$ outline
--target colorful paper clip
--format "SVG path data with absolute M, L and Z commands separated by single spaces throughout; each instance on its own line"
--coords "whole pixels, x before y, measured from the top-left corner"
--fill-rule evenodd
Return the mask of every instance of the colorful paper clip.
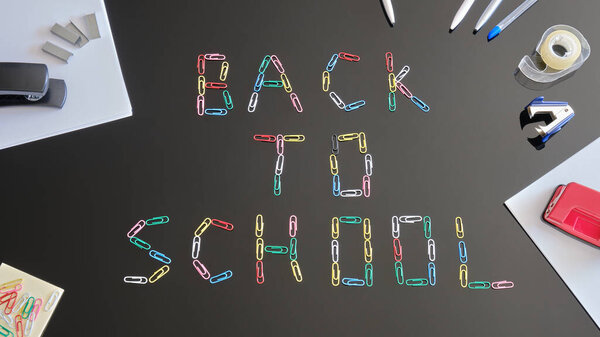
M 388 108 L 390 112 L 394 112 L 396 109 L 396 99 L 395 92 L 389 92 L 388 97 Z
M 360 57 L 357 55 L 352 54 L 344 52 L 339 52 L 338 54 L 339 58 L 345 60 L 353 62 L 357 62 L 360 61 Z
M 201 246 L 201 237 L 197 236 L 194 236 L 193 240 L 192 249 L 192 259 L 196 259 L 198 258 Z
M 220 75 L 219 77 L 220 81 L 226 81 L 227 75 L 228 77 L 229 63 L 225 61 L 221 63 Z
M 370 185 L 370 178 L 368 175 L 364 175 L 366 176 L 363 176 L 362 184 L 362 188 L 363 194 L 365 197 L 370 197 L 371 188 Z
M 228 113 L 226 109 L 214 108 L 210 108 L 212 109 L 205 109 L 205 115 L 224 116 Z
M 171 259 L 164 254 L 155 250 L 151 250 L 149 253 L 149 256 L 165 264 L 169 264 L 171 263 Z
M 258 99 L 258 94 L 257 92 L 253 92 L 250 99 L 248 107 L 248 112 L 254 112 L 257 105 Z
M 130 238 L 130 242 L 136 246 L 140 248 L 145 250 L 149 250 L 151 247 L 152 246 L 148 243 L 134 236 Z
M 328 63 L 326 67 L 326 71 L 331 72 L 334 68 L 338 60 L 339 56 L 337 53 L 335 54 L 333 54 Z
M 367 103 L 363 100 L 361 100 L 345 105 L 344 110 L 347 111 L 352 111 L 357 109 L 365 105 Z
M 333 217 L 331 222 L 332 232 L 332 239 L 338 239 L 339 235 L 339 218 L 337 217 Z
M 214 53 L 210 53 L 212 54 L 205 54 L 205 59 L 211 61 L 216 61 L 225 60 L 226 58 L 226 56 L 222 54 Z
M 299 264 L 297 261 L 298 260 L 293 260 L 290 262 L 293 274 L 297 282 L 302 282 L 303 279 Z
M 359 197 L 363 195 L 363 191 L 360 189 L 347 189 L 349 190 L 344 190 L 340 191 L 340 196 L 343 197 Z
M 216 219 L 212 219 L 211 224 L 214 226 L 224 229 L 228 231 L 232 231 L 234 228 L 233 224 L 220 220 Z
M 368 287 L 372 287 L 373 283 L 373 267 L 371 263 L 366 263 L 365 266 L 365 282 L 367 286 Z
M 259 260 L 259 261 L 256 262 L 256 278 L 257 284 L 263 284 L 264 282 L 264 277 L 263 262 Z
M 281 73 L 280 76 L 284 88 L 286 92 L 291 93 L 292 91 L 292 87 L 290 82 L 286 74 L 285 73 Z
M 198 93 L 201 97 L 202 96 L 205 94 L 205 88 L 206 90 L 205 84 L 206 86 L 206 81 L 204 76 L 198 76 Z
M 210 219 L 212 218 L 205 218 L 202 222 L 197 228 L 194 233 L 195 236 L 201 236 L 204 231 L 209 228 L 212 220 Z
M 332 269 L 331 282 L 333 286 L 339 286 L 340 282 L 340 270 L 339 265 L 337 262 L 333 262 L 335 263 L 332 263 Z
M 471 289 L 482 290 L 489 289 L 491 286 L 490 282 L 484 281 L 474 281 L 468 283 L 468 288 Z
M 330 98 L 332 99 L 339 109 L 345 109 L 346 105 L 345 104 L 341 99 L 335 92 L 331 91 L 329 94 Z
M 328 71 L 324 71 L 322 74 L 322 90 L 325 92 L 329 91 L 330 81 L 330 74 Z
M 264 224 L 263 217 L 260 213 L 256 216 L 255 227 L 255 236 L 258 238 L 262 237 L 263 233 Z M 290 220 L 291 222 L 291 217 Z
M 400 224 L 399 220 L 397 216 L 393 216 L 392 219 L 392 234 L 393 238 L 398 239 L 400 235 Z
M 268 253 L 280 255 L 283 255 L 287 254 L 289 250 L 288 247 L 284 246 L 265 246 L 264 249 L 265 252 Z
M 142 230 L 145 225 L 145 221 L 143 220 L 139 220 L 131 229 L 126 236 L 130 238 L 136 235 Z
M 415 279 L 407 279 L 404 283 L 408 286 L 419 287 L 426 286 L 429 284 L 428 279 L 422 278 L 419 278 Z
M 339 222 L 347 224 L 358 224 L 362 223 L 362 218 L 358 216 L 340 216 L 339 218 Z
M 297 216 L 295 215 L 291 215 L 289 219 L 289 236 L 293 238 L 296 236 L 297 232 Z
M 386 68 L 389 73 L 393 72 L 393 56 L 391 52 L 386 52 L 385 56 L 386 60 Z
M 207 89 L 225 89 L 227 88 L 227 84 L 226 83 L 212 82 L 206 82 L 205 87 Z
M 276 150 L 278 155 L 283 155 L 284 151 L 285 143 L 284 145 L 285 140 L 283 136 L 284 135 L 278 134 L 276 137 Z
M 277 56 L 275 55 L 271 55 L 271 60 L 273 63 L 276 69 L 279 73 L 284 73 L 285 71 L 283 66 L 281 62 Z
M 220 274 L 213 276 L 209 279 L 209 281 L 211 284 L 215 284 L 226 280 L 232 277 L 233 274 L 231 270 L 228 270 Z
M 203 75 L 205 71 L 205 58 L 203 54 L 199 54 L 198 56 L 197 65 L 198 73 L 199 75 Z
M 26 321 L 24 333 L 25 336 L 29 336 L 31 334 L 32 326 L 33 328 L 33 323 L 35 320 L 37 316 L 37 314 L 36 313 L 32 313 L 32 314 L 28 320 Z
M 265 87 L 270 87 L 274 88 L 283 87 L 283 83 L 282 81 L 274 80 L 264 80 L 262 86 Z
M 261 261 L 263 259 L 264 245 L 264 240 L 261 238 L 257 238 L 256 243 L 256 256 L 257 260 Z
M 465 237 L 464 236 L 463 222 L 461 217 L 457 217 L 455 218 L 455 222 L 456 232 L 457 238 L 461 239 Z
M 273 191 L 275 196 L 280 196 L 281 194 L 281 176 L 276 174 L 275 173 L 274 180 L 274 186 Z
M 34 306 L 31 314 L 29 318 L 30 321 L 35 321 L 35 319 L 38 315 L 41 309 L 43 301 L 42 298 L 37 298 L 34 303 Z
M 497 281 L 492 283 L 491 286 L 492 288 L 497 290 L 502 289 L 509 289 L 514 287 L 514 283 L 511 281 L 504 280 L 502 281 Z
M 208 280 L 210 277 L 210 273 L 207 269 L 204 264 L 202 264 L 199 260 L 195 259 L 194 261 L 193 259 L 193 265 L 194 267 L 203 279 Z
M 332 175 L 337 175 L 338 173 L 338 166 L 337 159 L 336 155 L 332 154 L 331 154 L 329 158 L 330 166 L 330 171 Z
M 253 90 L 255 91 L 253 92 L 258 92 L 261 90 L 264 80 L 264 73 L 259 73 L 255 82 Z
M 409 215 L 407 216 L 401 216 L 398 218 L 400 223 L 415 223 L 423 220 L 424 219 L 420 216 L 416 215 Z
M 303 135 L 285 135 L 284 134 L 283 139 L 285 142 L 304 142 L 305 140 L 305 136 Z
M 468 284 L 468 270 L 467 265 L 463 264 L 461 264 L 459 268 L 459 278 L 461 286 L 461 287 L 466 288 Z
M 361 287 L 365 285 L 365 281 L 361 279 L 353 278 L 343 278 L 342 280 L 342 284 L 346 286 L 354 286 Z
M 294 237 L 293 236 L 290 240 L 290 247 L 289 252 L 290 260 L 296 260 L 297 258 L 297 239 Z
M 22 309 L 23 306 L 27 300 L 30 296 L 29 293 L 24 293 L 19 300 L 13 307 L 11 313 L 12 314 L 13 314 Z M 47 301 L 46 307 L 48 307 L 48 303 Z M 52 294 L 51 297 L 49 300 L 52 299 Z M 0 311 L 0 314 L 2 314 L 2 311 Z M 49 311 L 47 310 L 46 310 L 44 311 Z
M 407 65 L 406 64 L 396 76 L 396 82 L 400 82 L 408 73 L 410 71 L 410 67 Z
M 169 220 L 168 216 L 159 216 L 161 217 L 156 217 L 146 220 L 146 225 L 148 226 L 164 224 L 169 222 Z
M 233 104 L 231 96 L 228 90 L 224 90 L 223 93 L 224 102 L 227 110 L 232 110 L 233 108 Z
M 372 245 L 370 240 L 365 240 L 364 243 L 364 259 L 366 263 L 368 263 L 372 262 Z
M 370 219 L 368 218 L 364 218 L 363 223 L 363 236 L 365 240 L 370 240 L 371 238 L 371 226 Z
M 138 284 L 145 284 L 149 281 L 148 280 L 146 277 L 142 276 L 125 276 L 123 280 L 124 280 L 125 283 Z
M 424 229 L 424 237 L 427 239 L 431 238 L 431 219 L 429 216 L 425 216 L 423 219 Z
M 331 243 L 331 252 L 332 262 L 336 262 L 335 263 L 339 262 L 339 243 L 338 241 L 334 239 Z
M 430 111 L 430 107 L 424 102 L 422 100 L 415 96 L 413 96 L 410 98 L 413 103 L 423 111 L 425 112 L 429 112 Z
M 436 257 L 435 252 L 435 242 L 433 239 L 429 239 L 428 242 L 428 257 L 431 262 L 434 262 Z
M 58 290 L 54 290 L 56 291 L 53 291 L 46 303 L 45 308 L 44 306 L 44 311 L 47 311 L 45 312 L 52 310 L 58 301 L 59 296 L 60 294 Z
M 265 71 L 270 63 L 271 59 L 271 57 L 270 55 L 266 55 L 263 59 L 259 68 L 259 73 L 264 74 Z
M 394 260 L 398 262 L 400 262 L 402 259 L 402 248 L 400 240 L 398 238 L 394 238 L 393 242 Z
M 360 132 L 359 135 L 358 140 L 359 138 L 358 144 L 359 142 L 359 152 L 363 154 L 366 154 L 367 150 L 366 134 L 364 132 Z
M 403 267 L 401 262 L 400 261 L 396 261 L 395 264 L 395 272 L 397 283 L 400 285 L 404 284 L 404 280 Z
M 281 175 L 283 171 L 284 160 L 284 156 L 283 154 L 279 154 L 276 161 L 275 170 L 275 174 L 277 175 Z
M 365 154 L 365 173 L 367 176 L 371 176 L 373 171 L 373 163 L 372 156 L 369 154 Z
M 302 112 L 303 110 L 302 106 L 298 97 L 296 93 L 291 93 L 290 96 L 290 98 L 292 102 L 294 107 L 298 113 Z
M 202 95 L 198 95 L 197 98 L 197 114 L 200 116 L 204 115 L 205 105 L 204 97 Z
M 332 154 L 339 154 L 339 142 L 337 138 L 337 135 L 333 134 L 332 137 L 332 141 L 331 139 L 332 145 Z
M 464 241 L 460 240 L 458 244 L 459 250 L 459 254 L 460 262 L 464 264 L 466 264 L 468 260 L 467 253 L 466 245 Z
M 413 95 L 407 87 L 402 83 L 398 81 L 397 82 L 397 88 L 403 95 L 409 99 L 410 99 L 414 96 Z
M 435 265 L 433 262 L 429 262 L 428 265 L 428 275 L 429 285 L 431 286 L 435 286 L 436 282 L 436 272 Z
M 337 175 L 333 175 L 333 183 L 332 192 L 333 196 L 337 197 L 340 196 L 341 188 L 339 175 L 335 174 Z
M 392 93 L 396 91 L 396 83 L 395 76 L 393 73 L 389 73 L 388 78 L 389 91 Z
M 24 279 L 21 278 L 17 279 L 0 284 L 0 293 L 12 292 L 15 289 L 19 286 L 20 286 L 23 280 Z
M 253 137 L 254 140 L 257 141 L 263 142 L 274 143 L 276 142 L 276 136 L 274 135 L 269 135 L 255 134 Z
M 154 283 L 168 273 L 170 269 L 169 266 L 165 265 L 164 265 L 153 273 L 148 280 L 150 283 Z

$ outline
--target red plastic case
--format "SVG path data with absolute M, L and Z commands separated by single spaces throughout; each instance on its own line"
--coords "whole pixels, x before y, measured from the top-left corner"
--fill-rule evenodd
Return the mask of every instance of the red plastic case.
M 564 185 L 559 185 L 553 195 L 543 215 L 544 220 L 573 235 L 594 245 L 600 247 L 600 192 L 574 182 Z

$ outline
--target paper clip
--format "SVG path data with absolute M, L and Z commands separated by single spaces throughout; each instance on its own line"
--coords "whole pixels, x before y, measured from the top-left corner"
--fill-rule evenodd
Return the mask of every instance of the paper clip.
M 151 247 L 152 246 L 148 243 L 134 236 L 130 238 L 130 242 L 136 246 L 140 248 L 145 250 L 149 250 Z
M 364 218 L 363 223 L 363 236 L 365 240 L 370 240 L 371 238 L 371 226 L 370 219 L 368 218 Z
M 14 307 L 16 303 L 17 299 L 18 296 L 16 291 L 6 292 L 1 298 L 0 296 L 0 305 L 6 303 L 6 306 L 4 312 L 6 315 L 10 315 L 12 310 Z
M 221 66 L 220 75 L 219 79 L 222 81 L 226 81 L 226 80 L 228 73 L 229 67 L 229 63 L 225 61 L 223 61 Z
M 345 109 L 346 105 L 336 93 L 332 91 L 329 94 L 330 97 L 338 107 L 340 109 Z
M 232 277 L 233 274 L 231 270 L 228 270 L 220 274 L 213 276 L 209 279 L 209 281 L 211 284 L 215 284 L 226 280 Z
M 207 269 L 204 264 L 202 264 L 199 260 L 195 259 L 194 261 L 193 259 L 193 265 L 194 267 L 203 279 L 208 280 L 210 277 L 210 273 Z
M 21 317 L 22 319 L 26 319 L 30 317 L 29 316 L 33 308 L 35 302 L 35 298 L 33 297 L 29 297 L 26 302 L 23 308 L 21 313 Z M 5 309 L 5 313 L 6 315 L 6 311 Z
M 461 287 L 466 288 L 468 283 L 468 270 L 467 265 L 463 264 L 461 264 L 459 268 L 459 278 L 461 286 Z
M 29 318 L 29 320 L 34 320 L 35 322 L 35 319 L 39 313 L 39 312 L 41 309 L 43 301 L 41 298 L 37 298 L 34 303 L 33 309 Z
M 200 236 L 205 231 L 209 228 L 212 220 L 209 218 L 205 218 L 202 223 L 198 226 L 194 233 L 195 236 Z
M 256 243 L 256 256 L 257 260 L 261 261 L 263 259 L 264 245 L 264 240 L 261 238 L 257 238 Z
M 276 69 L 279 73 L 284 73 L 285 71 L 283 66 L 279 59 L 276 55 L 271 55 L 271 60 L 273 63 Z
M 400 224 L 399 220 L 397 216 L 393 216 L 392 219 L 392 235 L 395 239 L 399 238 L 400 234 Z
M 283 85 L 282 81 L 274 80 L 264 80 L 262 86 L 265 87 L 273 87 L 271 88 L 283 87 Z
M 24 331 L 23 322 L 21 318 L 19 318 L 19 320 L 15 323 L 16 337 L 24 337 Z M 11 335 L 12 337 L 12 333 L 11 331 Z
M 227 84 L 226 83 L 212 82 L 206 82 L 205 87 L 207 89 L 225 89 L 227 88 Z
M 162 253 L 159 252 L 155 250 L 151 250 L 149 253 L 150 257 L 151 257 L 165 264 L 169 264 L 171 263 L 171 259 Z
M 149 281 L 148 280 L 146 277 L 142 276 L 125 276 L 123 280 L 124 280 L 125 283 L 138 284 L 145 284 Z M 47 308 L 48 306 L 48 302 L 46 306 Z M 47 310 L 45 309 L 45 311 L 49 311 Z
M 362 223 L 362 218 L 357 216 L 340 216 L 339 218 L 339 222 L 347 224 L 358 224 Z
M 258 99 L 258 94 L 257 92 L 253 92 L 250 99 L 248 107 L 248 112 L 254 112 L 257 105 Z
M 322 74 L 322 90 L 325 92 L 329 91 L 330 81 L 330 74 L 328 71 L 324 71 Z
M 148 226 L 164 224 L 169 222 L 169 220 L 168 216 L 159 216 L 161 217 L 156 217 L 146 220 L 146 225 Z
M 276 174 L 275 173 L 274 180 L 274 186 L 273 191 L 275 196 L 277 196 L 281 195 L 281 176 Z
M 264 277 L 263 262 L 259 260 L 259 261 L 256 262 L 256 278 L 257 284 L 263 284 L 264 282 Z
M 254 140 L 257 141 L 263 142 L 274 143 L 276 142 L 276 137 L 275 135 L 271 135 L 255 134 L 253 137 Z
M 361 279 L 353 278 L 343 278 L 342 280 L 342 284 L 346 286 L 355 286 L 360 287 L 365 285 L 365 281 Z
M 435 255 L 435 242 L 433 239 L 429 239 L 428 242 L 428 257 L 431 262 L 435 261 L 436 256 Z
M 426 286 L 429 284 L 428 279 L 423 278 L 420 278 L 416 279 L 407 279 L 405 282 L 406 285 L 409 286 L 417 287 Z
M 372 262 L 372 245 L 370 240 L 365 240 L 364 243 L 364 259 L 366 263 L 368 263 Z
M 23 280 L 24 279 L 21 278 L 17 279 L 0 284 L 0 293 L 4 293 L 8 292 L 13 291 L 13 288 L 15 288 L 21 284 Z
M 341 195 L 340 194 L 341 188 L 339 175 L 335 174 L 337 175 L 333 175 L 333 185 L 332 190 L 333 196 L 337 197 Z
M 275 169 L 275 174 L 277 175 L 281 175 L 283 171 L 284 160 L 284 156 L 283 154 L 279 154 L 277 158 Z
M 277 154 L 279 155 L 283 155 L 284 151 L 284 140 L 285 142 L 283 135 L 279 134 L 276 137 L 276 146 Z
M 341 59 L 353 62 L 358 62 L 360 59 L 361 58 L 357 55 L 351 54 L 344 52 L 339 52 L 338 54 L 340 59 Z
M 263 233 L 264 224 L 263 220 L 263 216 L 260 214 L 259 213 L 256 217 L 255 226 L 255 236 L 258 238 L 262 237 Z M 291 222 L 291 217 L 290 220 Z
M 264 80 L 264 75 L 263 73 L 259 73 L 255 82 L 253 90 L 255 91 L 253 92 L 258 92 L 261 90 Z
M 291 93 L 292 91 L 292 87 L 290 82 L 286 74 L 285 73 L 281 73 L 280 77 L 283 84 L 283 86 L 286 92 Z
M 426 239 L 430 239 L 431 237 L 431 219 L 429 216 L 425 216 L 423 219 L 424 229 L 424 236 Z
M 293 236 L 290 240 L 290 248 L 289 250 L 290 260 L 296 260 L 297 258 L 297 239 L 294 237 Z
M 199 75 L 203 75 L 205 71 L 205 57 L 203 54 L 199 54 L 198 56 L 197 65 L 198 73 Z
M 386 52 L 385 56 L 386 60 L 386 68 L 389 73 L 393 72 L 393 56 L 391 52 Z
M 395 76 L 393 73 L 389 73 L 388 78 L 389 91 L 392 93 L 396 91 L 396 83 Z
M 222 54 L 214 53 L 210 53 L 212 54 L 205 54 L 205 59 L 209 61 L 216 61 L 225 60 L 226 58 L 226 56 Z
M 226 106 L 226 109 L 231 110 L 233 109 L 233 104 L 231 96 L 228 90 L 224 90 L 223 93 L 224 102 Z
M 406 64 L 396 76 L 396 82 L 400 82 L 408 73 L 410 71 L 410 67 L 407 65 Z
M 26 322 L 25 328 L 24 332 L 25 336 L 29 336 L 31 332 L 32 326 L 33 328 L 33 322 L 36 320 L 34 319 L 38 316 L 34 313 L 32 313 L 32 314 L 28 320 Z
M 198 95 L 197 98 L 197 114 L 200 116 L 204 115 L 205 105 L 204 97 L 202 95 Z
M 402 248 L 400 240 L 398 238 L 394 238 L 393 242 L 394 260 L 398 262 L 400 262 L 402 259 Z
M 297 282 L 302 282 L 303 279 L 299 264 L 297 261 L 298 260 L 293 260 L 290 262 L 293 274 Z
M 198 76 L 198 94 L 201 96 L 205 95 L 206 81 L 204 76 Z
M 413 96 L 410 98 L 413 103 L 423 111 L 425 112 L 429 112 L 430 111 L 430 107 L 424 102 L 422 100 L 415 96 Z
M 297 232 L 297 216 L 295 215 L 291 215 L 289 219 L 289 236 L 293 238 L 294 237 L 296 236 Z
M 344 110 L 347 111 L 352 111 L 357 109 L 365 105 L 367 103 L 363 100 L 361 100 L 345 105 Z
M 492 288 L 497 290 L 502 289 L 507 289 L 512 288 L 514 287 L 514 283 L 511 281 L 504 280 L 502 281 L 497 281 L 492 283 L 491 286 Z
M 339 218 L 337 217 L 333 217 L 331 222 L 332 232 L 332 239 L 338 239 L 339 235 Z
M 366 176 L 363 176 L 362 184 L 362 188 L 363 194 L 365 197 L 370 197 L 370 190 L 371 192 L 370 183 L 370 178 L 368 175 L 364 175 Z
M 294 107 L 298 113 L 302 112 L 303 110 L 302 106 L 298 97 L 296 93 L 291 93 L 290 96 L 290 98 L 292 102 Z
M 326 67 L 326 71 L 331 72 L 334 68 L 338 60 L 339 56 L 338 54 L 333 54 L 328 63 Z
M 484 281 L 474 281 L 468 283 L 468 288 L 471 289 L 475 289 L 482 290 L 489 289 L 491 286 L 490 282 Z
M 373 167 L 373 163 L 372 156 L 369 154 L 365 154 L 365 173 L 367 176 L 371 176 L 372 175 Z
M 397 82 L 397 88 L 403 95 L 409 99 L 410 99 L 414 96 L 413 95 L 407 87 L 402 83 L 398 81 Z
M 348 141 L 355 140 L 359 138 L 359 134 L 357 133 L 349 133 L 347 134 L 343 134 L 338 136 L 338 141 Z
M 340 191 L 340 196 L 343 197 L 358 197 L 362 196 L 363 193 L 361 189 L 347 189 L 349 190 L 344 190 Z
M 464 238 L 463 222 L 461 217 L 457 217 L 455 218 L 455 222 L 456 232 L 457 238 L 461 239 Z
M 13 323 L 13 318 L 8 315 L 5 315 L 1 310 L 0 313 L 0 318 L 1 318 L 6 322 L 9 327 L 11 327 Z M 13 333 L 7 329 L 0 324 L 0 335 L 10 337 L 14 337 L 10 334 Z M 6 331 L 6 334 L 5 334 L 1 331 Z
M 330 171 L 332 175 L 337 175 L 338 173 L 338 167 L 337 158 L 335 154 L 331 154 L 329 158 L 330 164 Z
M 60 294 L 58 290 L 55 290 L 50 296 L 46 303 L 45 308 L 44 306 L 44 311 L 47 311 L 45 312 L 52 310 L 58 301 L 59 296 Z
M 304 142 L 305 140 L 305 136 L 303 135 L 284 135 L 283 138 L 285 142 Z
M 367 150 L 366 134 L 364 132 L 360 132 L 359 135 L 359 152 L 363 154 L 366 154 Z
M 14 313 L 15 313 L 21 309 L 23 309 L 22 308 L 26 301 L 30 296 L 29 293 L 24 293 L 19 300 L 13 307 L 11 314 Z M 55 293 L 53 293 L 48 301 L 52 300 L 52 295 Z M 46 307 L 48 307 L 48 303 L 47 301 Z M 0 314 L 2 314 L 2 313 L 0 310 Z M 56 291 L 54 292 L 59 292 L 57 291 Z M 47 310 L 46 310 L 44 311 L 49 311 Z
M 468 259 L 467 255 L 467 251 L 465 242 L 461 240 L 458 245 L 459 247 L 459 254 L 460 262 L 464 264 L 467 263 Z
M 333 286 L 339 286 L 340 282 L 340 270 L 339 265 L 337 262 L 333 262 L 335 263 L 332 263 L 332 271 L 331 282 Z
M 284 246 L 265 246 L 264 248 L 264 252 L 274 254 L 280 255 L 284 255 L 288 253 L 289 250 L 288 247 Z
M 435 286 L 436 282 L 436 272 L 435 265 L 433 262 L 429 262 L 428 265 L 428 273 L 429 285 L 434 286 Z
M 331 252 L 332 262 L 337 263 L 339 260 L 339 243 L 338 241 L 334 239 L 331 243 Z
M 389 92 L 388 97 L 388 107 L 390 112 L 394 112 L 396 109 L 396 99 L 395 92 Z
M 400 261 L 396 261 L 395 264 L 395 272 L 397 283 L 400 285 L 404 284 L 404 280 L 403 267 L 401 262 Z
M 228 231 L 232 231 L 234 228 L 233 224 L 220 220 L 216 219 L 212 219 L 211 224 L 214 226 L 224 229 Z
M 332 137 L 332 141 L 331 139 L 332 145 L 332 154 L 339 154 L 339 142 L 337 138 L 337 135 L 333 134 Z
M 222 116 L 227 115 L 227 110 L 225 109 L 221 109 L 213 108 L 211 109 L 205 109 L 205 114 L 207 115 Z
M 198 258 L 201 246 L 201 238 L 198 236 L 194 236 L 193 240 L 192 251 L 192 259 L 196 259 Z
M 367 287 L 372 287 L 373 283 L 373 267 L 371 263 L 366 263 L 365 266 L 365 279 Z
M 404 223 L 415 223 L 423 220 L 424 219 L 420 216 L 416 215 L 411 215 L 407 216 L 400 216 L 399 218 L 399 222 Z
M 266 55 L 263 59 L 259 68 L 259 73 L 264 74 L 264 73 L 268 66 L 271 60 L 271 56 L 270 55 Z

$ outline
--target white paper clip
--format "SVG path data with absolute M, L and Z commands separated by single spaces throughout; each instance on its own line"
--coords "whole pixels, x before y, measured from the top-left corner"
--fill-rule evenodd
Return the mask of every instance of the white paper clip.
M 58 290 L 55 290 L 51 295 L 46 304 L 44 308 L 44 312 L 45 310 L 46 312 L 52 310 L 58 301 L 58 298 L 60 294 Z M 25 295 L 29 296 L 28 294 Z
M 283 170 L 284 160 L 284 155 L 280 154 L 277 159 L 275 171 L 276 176 L 277 175 L 281 175 Z
M 148 280 L 146 277 L 142 276 L 125 276 L 124 279 L 123 279 L 125 283 L 140 284 L 145 284 L 149 281 Z
M 197 259 L 199 255 L 201 244 L 201 237 L 199 236 L 195 236 L 193 240 L 192 253 L 192 257 L 193 259 Z
M 31 312 L 30 316 L 29 317 L 26 322 L 24 332 L 25 336 L 29 336 L 31 333 L 32 328 L 35 320 L 36 318 L 35 312 Z
M 332 240 L 331 245 L 331 252 L 332 262 L 337 263 L 339 260 L 339 242 L 336 240 Z
M 29 293 L 24 293 L 20 299 L 14 306 L 11 313 L 14 313 L 20 310 L 26 302 L 30 295 Z
M 413 223 L 417 222 L 422 221 L 422 217 L 420 216 L 414 215 L 410 215 L 408 216 L 401 216 L 399 217 L 399 221 L 402 223 Z
M 431 262 L 435 261 L 436 256 L 435 255 L 435 242 L 433 239 L 429 239 L 428 242 L 428 257 Z
M 408 73 L 410 71 L 410 67 L 407 65 L 406 64 L 396 76 L 396 82 L 400 82 Z
M 251 96 L 250 101 L 248 107 L 248 112 L 254 112 L 257 105 L 258 98 L 258 94 L 257 92 L 253 92 Z
M 371 176 L 372 175 L 373 167 L 373 162 L 372 157 L 370 154 L 366 154 L 365 157 L 365 171 L 367 176 Z
M 349 189 L 347 190 L 343 190 L 340 192 L 340 196 L 345 197 L 359 197 L 363 195 L 363 191 L 360 189 Z
M 398 239 L 400 235 L 400 225 L 399 220 L 397 216 L 393 216 L 392 219 L 392 234 L 393 238 Z
M 330 97 L 338 107 L 340 109 L 344 109 L 346 105 L 336 93 L 332 91 L 329 95 Z

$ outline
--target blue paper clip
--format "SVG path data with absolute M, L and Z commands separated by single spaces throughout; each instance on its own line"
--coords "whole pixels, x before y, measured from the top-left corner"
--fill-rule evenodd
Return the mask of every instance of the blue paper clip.
M 220 274 L 213 276 L 209 279 L 209 282 L 212 284 L 218 283 L 228 279 L 232 277 L 233 274 L 231 270 L 228 270 Z
M 354 102 L 346 105 L 344 108 L 345 111 L 352 111 L 357 109 L 365 105 L 367 103 L 363 100 L 359 100 L 359 101 Z
M 431 219 L 429 216 L 425 216 L 423 219 L 424 229 L 424 237 L 427 239 L 431 238 Z
M 226 90 L 224 90 L 223 93 L 224 100 L 227 110 L 232 110 L 233 108 L 233 104 L 232 99 L 230 93 Z
M 432 287 L 433 286 L 436 284 L 436 272 L 435 265 L 433 262 L 429 262 L 428 267 L 428 271 L 429 283 Z
M 357 216 L 340 216 L 339 218 L 339 222 L 349 224 L 361 224 L 362 222 L 362 218 Z
M 271 59 L 270 55 L 266 55 L 263 60 L 259 68 L 259 73 L 264 74 L 265 71 L 270 63 Z
M 346 286 L 355 286 L 360 287 L 365 285 L 365 281 L 361 279 L 353 278 L 343 278 L 342 280 L 342 284 Z
M 205 115 L 207 115 L 222 116 L 227 115 L 227 110 L 225 109 L 218 109 L 214 108 L 212 109 L 205 109 Z
M 258 92 L 261 90 L 264 80 L 264 75 L 263 73 L 259 73 L 255 82 L 254 88 L 254 92 Z
M 292 261 L 297 259 L 297 239 L 294 237 L 293 236 L 290 240 L 290 247 L 289 252 L 290 260 L 292 260 Z
M 169 264 L 171 263 L 171 259 L 162 253 L 159 252 L 155 250 L 150 250 L 149 255 L 153 258 L 165 264 Z
M 334 68 L 338 60 L 339 55 L 336 52 L 331 58 L 328 63 L 326 67 L 326 70 L 329 72 L 331 72 Z
M 468 259 L 467 255 L 467 251 L 465 242 L 461 240 L 458 245 L 459 245 L 459 252 L 460 262 L 464 264 L 467 263 Z
M 365 276 L 366 284 L 368 287 L 372 287 L 373 283 L 373 267 L 371 263 L 366 263 L 365 266 Z
M 430 107 L 424 102 L 422 100 L 415 96 L 410 97 L 411 101 L 423 111 L 425 112 L 429 112 L 430 111 Z
M 338 197 L 340 194 L 340 180 L 339 175 L 335 174 L 337 175 L 333 175 L 333 189 L 332 187 L 333 192 L 333 196 Z

